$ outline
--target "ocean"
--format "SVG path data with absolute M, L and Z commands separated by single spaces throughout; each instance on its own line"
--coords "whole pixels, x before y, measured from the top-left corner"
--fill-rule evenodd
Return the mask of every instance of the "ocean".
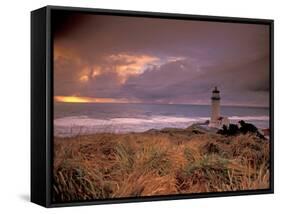
M 104 132 L 118 133 L 135 132 L 142 132 L 151 129 L 174 128 L 185 128 L 197 122 L 203 122 L 210 119 L 211 106 L 203 105 L 164 104 L 132 104 L 102 103 L 54 103 L 54 135 L 62 137 L 69 136 L 73 136 L 81 134 L 88 134 Z M 221 106 L 221 115 L 229 117 L 229 118 L 232 123 L 236 123 L 240 120 L 244 120 L 253 124 L 259 128 L 269 128 L 269 108 L 259 107 L 248 107 L 226 106 Z

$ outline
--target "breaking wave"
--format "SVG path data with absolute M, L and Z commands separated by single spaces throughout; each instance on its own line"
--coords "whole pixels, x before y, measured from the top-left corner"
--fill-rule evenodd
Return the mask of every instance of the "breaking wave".
M 67 136 L 73 136 L 81 134 L 102 133 L 100 132 L 115 133 L 141 132 L 151 129 L 175 128 L 185 128 L 195 123 L 199 123 L 204 122 L 210 118 L 206 117 L 186 117 L 164 116 L 155 116 L 144 118 L 119 118 L 101 119 L 93 118 L 86 116 L 70 116 L 68 117 L 58 118 L 54 120 L 54 135 L 62 137 Z M 265 121 L 269 121 L 269 116 L 233 116 L 229 117 L 230 121 L 235 123 L 240 120 L 251 121 L 249 122 L 256 121 L 258 125 Z
M 209 119 L 204 117 L 190 118 L 181 117 L 163 116 L 155 116 L 147 118 L 122 118 L 100 119 L 92 118 L 85 116 L 72 116 L 70 117 L 59 118 L 54 120 L 55 132 L 55 136 L 67 136 L 71 135 L 95 133 L 104 132 L 118 133 L 135 132 L 141 132 L 146 131 L 150 129 L 162 129 L 166 127 L 177 128 L 183 128 L 187 127 L 193 123 L 198 122 L 203 122 Z

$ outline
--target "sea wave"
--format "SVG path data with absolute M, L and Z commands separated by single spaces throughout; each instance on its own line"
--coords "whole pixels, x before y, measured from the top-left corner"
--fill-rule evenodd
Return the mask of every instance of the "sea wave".
M 71 117 L 67 117 L 59 118 L 54 120 L 54 124 L 58 126 L 69 126 L 73 125 L 82 126 L 92 126 L 92 125 L 96 126 L 103 125 L 124 124 L 132 124 L 155 123 L 179 123 L 194 122 L 202 120 L 206 120 L 209 118 L 205 117 L 201 117 L 187 118 L 183 117 L 161 116 L 157 116 L 146 118 L 122 118 L 100 119 L 92 118 L 85 116 L 69 116 Z
M 234 121 L 238 120 L 251 121 L 267 121 L 269 120 L 269 116 L 233 116 L 229 117 L 230 120 L 234 120 Z
M 186 117 L 164 116 L 153 116 L 145 118 L 119 118 L 101 119 L 93 118 L 83 115 L 81 116 L 71 116 L 60 118 L 54 119 L 54 125 L 55 127 L 54 132 L 55 136 L 72 136 L 81 134 L 85 134 L 105 132 L 116 133 L 137 132 L 141 132 L 146 131 L 150 129 L 162 129 L 167 127 L 174 128 L 185 128 L 195 123 L 199 123 L 204 122 L 210 118 L 208 117 Z M 233 116 L 229 118 L 231 122 L 236 122 L 240 120 L 251 121 L 269 121 L 269 116 Z
M 55 127 L 54 132 L 55 136 L 65 136 L 81 134 L 93 133 L 104 132 L 121 133 L 132 132 L 141 132 L 146 131 L 150 129 L 161 129 L 166 127 L 183 128 L 187 127 L 193 123 L 198 122 L 204 122 L 209 118 L 203 117 L 189 118 L 185 117 L 163 116 L 156 116 L 145 118 L 119 118 L 101 119 L 91 118 L 87 116 L 73 116 L 60 118 L 54 120 L 54 125 Z

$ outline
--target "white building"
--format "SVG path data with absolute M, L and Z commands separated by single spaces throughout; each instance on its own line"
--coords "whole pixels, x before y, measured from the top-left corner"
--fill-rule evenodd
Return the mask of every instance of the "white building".
M 216 86 L 212 92 L 211 101 L 211 117 L 209 125 L 209 127 L 216 128 L 220 128 L 224 125 L 226 125 L 228 127 L 230 122 L 228 118 L 226 117 L 222 117 L 220 114 L 220 99 L 221 101 L 220 95 L 220 91 L 219 91 Z

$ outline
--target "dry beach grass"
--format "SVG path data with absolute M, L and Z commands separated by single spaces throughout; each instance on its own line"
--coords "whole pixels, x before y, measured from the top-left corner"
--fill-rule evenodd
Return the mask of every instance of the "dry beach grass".
M 212 133 L 204 133 L 191 127 L 186 129 L 164 129 L 160 131 L 153 130 L 142 133 L 117 134 L 105 133 L 64 138 L 55 138 L 54 143 L 53 192 L 53 202 L 59 202 L 126 197 L 195 193 L 263 189 L 269 188 L 269 142 L 250 134 L 234 136 L 224 136 Z

